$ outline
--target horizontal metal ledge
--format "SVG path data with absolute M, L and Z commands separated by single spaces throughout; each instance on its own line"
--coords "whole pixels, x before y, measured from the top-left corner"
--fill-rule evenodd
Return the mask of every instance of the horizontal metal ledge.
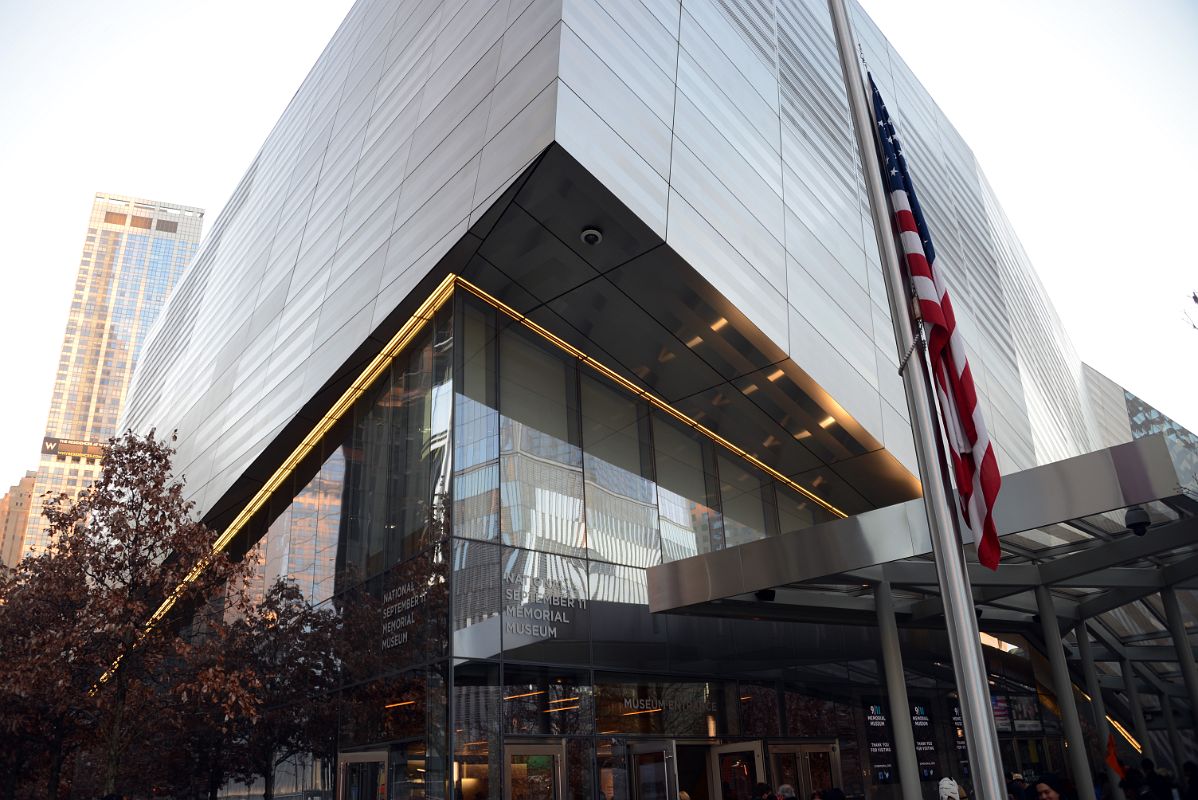
M 798 583 L 931 553 L 931 545 L 921 498 L 797 531 L 653 567 L 648 570 L 648 600 L 652 612 L 667 612 L 768 589 Z M 1163 435 L 1154 436 L 1005 476 L 995 509 L 995 522 L 1000 536 L 1007 535 L 1176 495 L 1180 481 Z

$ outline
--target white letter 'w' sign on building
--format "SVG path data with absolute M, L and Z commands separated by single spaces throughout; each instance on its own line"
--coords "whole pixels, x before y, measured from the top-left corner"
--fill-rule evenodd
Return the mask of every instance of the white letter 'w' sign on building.
M 929 359 L 936 387 L 943 426 L 946 433 L 961 510 L 977 544 L 979 562 L 991 569 L 996 569 L 1000 558 L 999 544 L 992 513 L 1001 482 L 993 449 L 981 412 L 962 336 L 958 329 L 946 285 L 937 268 L 934 247 L 894 127 L 871 75 L 870 84 L 876 120 L 876 131 L 894 223 L 927 336 Z

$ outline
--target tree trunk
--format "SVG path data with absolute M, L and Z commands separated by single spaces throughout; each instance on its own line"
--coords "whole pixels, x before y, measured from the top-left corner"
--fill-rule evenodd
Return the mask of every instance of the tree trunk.
M 121 733 L 127 693 L 127 688 L 124 670 L 118 669 L 115 678 L 116 682 L 112 716 L 107 738 L 105 767 L 104 794 L 115 794 L 116 784 L 120 763 Z
M 274 790 L 274 767 L 273 762 L 265 766 L 263 773 L 264 784 L 263 791 L 263 800 L 273 800 Z
M 24 759 L 24 746 L 17 744 L 7 755 L 10 760 L 0 782 L 0 799 L 5 800 L 15 800 L 18 776 L 22 770 Z
M 208 770 L 207 793 L 207 800 L 216 800 L 220 789 L 223 782 L 222 778 L 223 772 L 220 765 L 222 753 L 222 748 L 219 744 L 215 746 L 210 754 L 210 762 Z
M 64 756 L 63 751 L 63 736 L 60 727 L 56 727 L 55 733 L 52 739 L 49 754 L 49 774 L 47 784 L 47 800 L 58 800 Z

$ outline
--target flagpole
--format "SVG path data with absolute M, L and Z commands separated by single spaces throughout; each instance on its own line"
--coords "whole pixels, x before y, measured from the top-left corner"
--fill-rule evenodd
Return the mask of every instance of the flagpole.
M 890 309 L 900 360 L 914 350 L 914 354 L 902 372 L 936 566 L 975 792 L 986 800 L 1005 800 L 1007 794 L 988 687 L 988 679 L 954 505 L 935 409 L 924 347 L 916 347 L 912 328 L 910 295 L 901 270 L 874 138 L 875 122 L 861 76 L 844 0 L 828 0 L 862 165 L 885 278 Z

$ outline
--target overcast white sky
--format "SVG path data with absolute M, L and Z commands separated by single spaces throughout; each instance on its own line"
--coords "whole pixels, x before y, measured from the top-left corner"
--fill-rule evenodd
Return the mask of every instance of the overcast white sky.
M 866 6 L 974 149 L 1060 312 L 1082 358 L 1187 426 L 1198 430 L 1198 334 L 1183 321 L 1198 274 L 1188 232 L 1198 228 L 1198 155 L 1191 138 L 1198 127 L 1198 107 L 1191 101 L 1198 79 L 1198 6 L 1183 0 L 1079 0 L 979 2 L 865 0 Z M 0 491 L 35 466 L 91 198 L 99 190 L 205 207 L 211 223 L 279 115 L 351 4 L 349 0 L 219 0 L 147 3 L 130 0 L 0 0 L 0 202 L 1 329 L 6 390 L 0 400 Z

